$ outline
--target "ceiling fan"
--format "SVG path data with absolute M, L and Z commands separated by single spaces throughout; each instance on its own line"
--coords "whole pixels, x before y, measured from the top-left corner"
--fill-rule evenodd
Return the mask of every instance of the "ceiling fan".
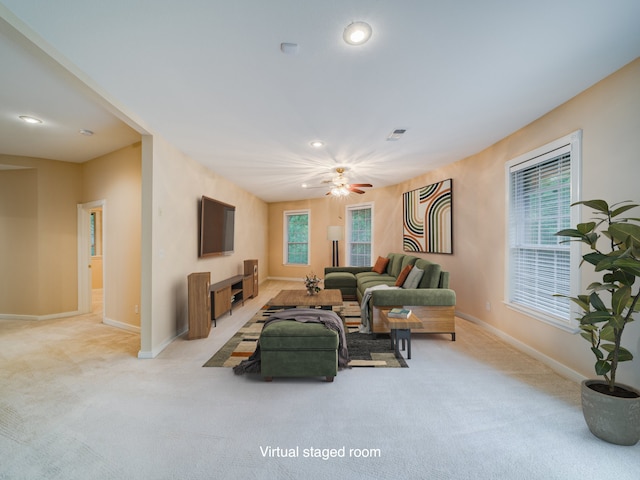
M 361 188 L 369 188 L 373 186 L 371 183 L 356 183 L 352 184 L 348 182 L 347 178 L 344 176 L 345 168 L 341 167 L 337 167 L 335 170 L 337 174 L 333 179 L 324 181 L 321 183 L 333 183 L 333 185 L 327 193 L 326 195 L 341 196 L 346 196 L 352 193 L 362 194 L 365 193 Z

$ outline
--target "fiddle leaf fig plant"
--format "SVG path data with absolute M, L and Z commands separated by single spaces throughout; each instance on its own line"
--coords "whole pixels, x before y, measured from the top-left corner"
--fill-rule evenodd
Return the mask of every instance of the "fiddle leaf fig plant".
M 634 313 L 640 311 L 640 291 L 635 283 L 640 274 L 640 218 L 627 217 L 622 215 L 639 205 L 626 201 L 609 206 L 605 200 L 589 200 L 575 203 L 571 206 L 581 204 L 594 209 L 595 218 L 590 222 L 578 224 L 575 229 L 567 229 L 556 232 L 558 236 L 569 237 L 568 241 L 577 241 L 588 245 L 591 251 L 582 256 L 581 266 L 586 262 L 594 267 L 595 272 L 602 272 L 602 281 L 591 283 L 587 288 L 587 293 L 574 297 L 563 296 L 575 302 L 583 311 L 580 321 L 581 336 L 591 344 L 591 350 L 596 357 L 595 372 L 606 380 L 610 395 L 615 391 L 616 374 L 619 363 L 632 360 L 634 355 L 621 345 L 622 336 L 626 325 L 634 320 Z M 602 236 L 608 250 L 601 250 L 598 241 Z

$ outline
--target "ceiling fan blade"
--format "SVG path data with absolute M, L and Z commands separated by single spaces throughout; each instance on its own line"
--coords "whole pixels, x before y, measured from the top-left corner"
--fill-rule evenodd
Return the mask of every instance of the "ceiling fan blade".
M 368 184 L 351 184 L 350 183 L 351 187 L 356 187 L 363 188 L 374 187 L 372 186 L 374 185 L 366 183 Z
M 349 188 L 348 186 L 348 190 L 351 192 L 359 194 L 363 194 L 366 193 L 362 190 L 356 189 L 358 188 L 353 188 L 353 186 L 352 184 Z

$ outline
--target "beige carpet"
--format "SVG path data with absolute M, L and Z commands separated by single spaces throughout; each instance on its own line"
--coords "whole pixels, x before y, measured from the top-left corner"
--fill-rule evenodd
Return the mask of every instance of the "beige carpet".
M 223 345 L 262 304 L 256 300 L 220 319 L 207 340 L 176 340 L 155 360 L 138 360 L 139 336 L 100 324 L 97 315 L 41 322 L 0 320 L 0 479 L 206 479 L 217 478 L 398 479 L 589 479 L 596 478 L 637 479 L 640 471 L 640 445 L 619 448 L 592 437 L 583 421 L 579 403 L 579 386 L 467 321 L 458 320 L 456 343 L 446 335 L 415 336 L 409 369 L 352 369 L 339 372 L 333 384 L 312 379 L 283 379 L 272 383 L 233 374 L 229 368 L 201 368 L 215 345 Z M 302 457 L 305 448 L 344 450 L 342 458 Z M 279 448 L 298 449 L 300 456 L 292 458 L 266 454 Z

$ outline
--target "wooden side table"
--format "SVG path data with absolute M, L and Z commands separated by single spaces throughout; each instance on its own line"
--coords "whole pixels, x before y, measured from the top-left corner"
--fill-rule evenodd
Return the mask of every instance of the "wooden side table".
M 411 359 L 411 328 L 422 328 L 422 323 L 418 317 L 412 313 L 406 318 L 396 318 L 388 316 L 389 310 L 380 310 L 380 314 L 384 325 L 390 329 L 391 345 L 394 348 L 396 355 L 400 355 L 399 346 L 400 339 L 402 341 L 403 345 L 402 349 L 405 350 L 405 342 L 406 340 L 407 355 L 407 359 Z

